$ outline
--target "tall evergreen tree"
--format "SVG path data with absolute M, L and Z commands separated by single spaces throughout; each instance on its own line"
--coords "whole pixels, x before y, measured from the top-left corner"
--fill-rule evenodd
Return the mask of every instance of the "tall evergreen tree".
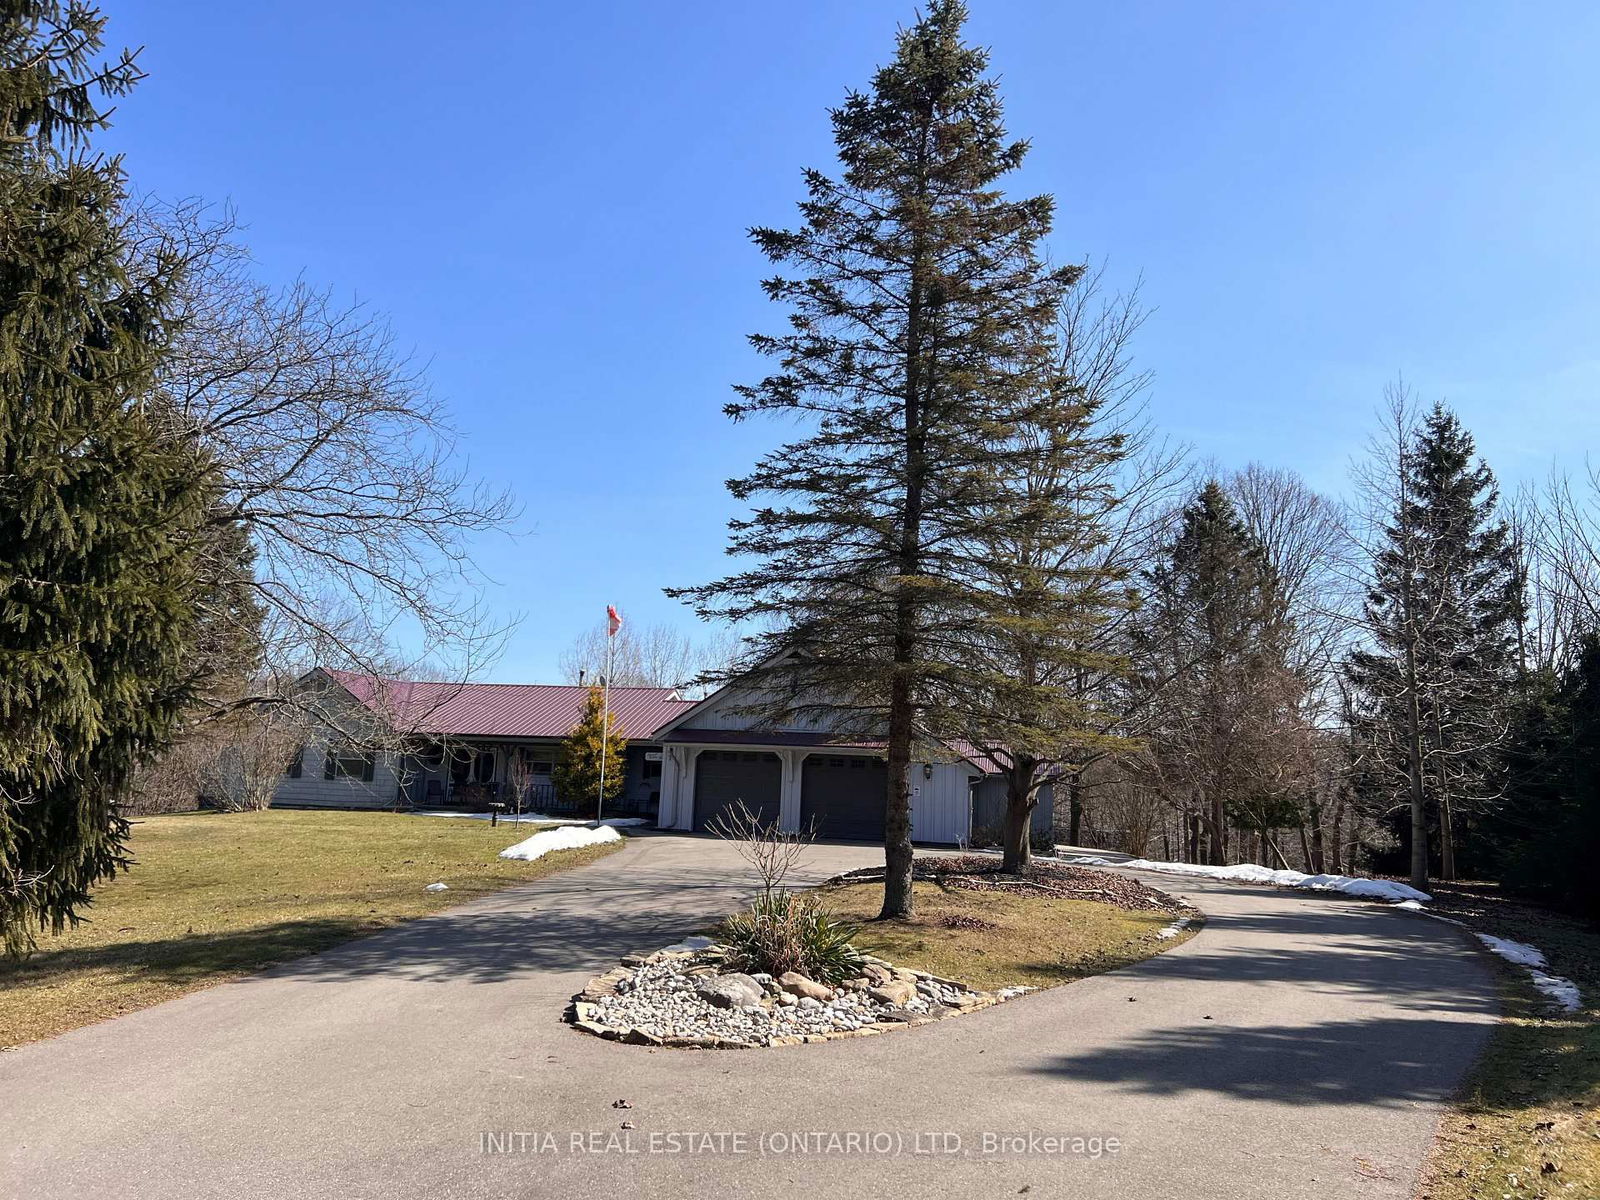
M 1025 872 L 1031 860 L 1031 826 L 1042 788 L 1095 754 L 1122 747 L 1126 740 L 1109 732 L 1117 723 L 1111 688 L 1084 686 L 1087 679 L 1120 678 L 1127 670 L 1127 659 L 1107 647 L 1099 636 L 1110 617 L 1136 603 L 1126 570 L 1116 556 L 1105 552 L 1111 515 L 1119 500 L 1117 469 L 1126 455 L 1123 435 L 1098 425 L 1096 406 L 1065 390 L 1033 423 L 1016 429 L 1017 472 L 996 502 L 975 554 L 974 628 L 966 646 L 956 647 L 963 669 L 955 690 L 936 689 L 928 718 L 934 729 L 972 743 L 1001 768 L 1008 788 L 1002 842 L 1004 870 Z
M 1388 518 L 1372 560 L 1364 617 L 1368 644 L 1351 655 L 1348 672 L 1358 696 L 1356 719 L 1372 768 L 1366 775 L 1384 793 L 1404 798 L 1400 840 L 1407 849 L 1413 886 L 1424 887 L 1430 872 L 1429 833 L 1437 839 L 1441 877 L 1455 879 L 1462 827 L 1500 794 L 1497 767 L 1510 724 L 1508 703 L 1517 668 L 1515 636 L 1522 592 L 1509 527 L 1497 514 L 1498 492 L 1493 472 L 1475 454 L 1473 439 L 1450 410 L 1437 403 L 1415 427 L 1398 409 Z
M 74 922 L 93 885 L 122 866 L 125 825 L 114 804 L 132 766 L 171 735 L 193 687 L 186 661 L 195 635 L 197 594 L 204 586 L 202 529 L 211 499 L 201 458 L 145 402 L 164 339 L 162 278 L 132 278 L 118 227 L 123 188 L 119 163 L 89 157 L 84 140 L 105 123 L 94 96 L 121 94 L 139 78 L 128 54 L 107 68 L 90 65 L 102 44 L 103 19 L 85 4 L 11 0 L 0 6 L 0 937 L 13 953 L 31 945 L 32 929 Z
M 1515 890 L 1600 919 L 1600 879 L 1592 868 L 1600 848 L 1600 636 L 1592 633 L 1579 637 L 1574 662 L 1564 673 L 1541 671 L 1523 686 L 1505 750 L 1505 798 L 1486 822 L 1496 852 L 1488 873 Z
M 733 525 L 730 552 L 755 559 L 752 568 L 701 588 L 676 589 L 706 615 L 772 628 L 754 637 L 752 688 L 768 716 L 819 717 L 887 737 L 885 917 L 912 912 L 909 765 L 933 692 L 960 687 L 959 648 L 969 642 L 974 619 L 972 553 L 982 520 L 999 506 L 1014 453 L 1010 433 L 1060 397 L 1053 347 L 1038 338 L 1079 270 L 1046 268 L 1038 250 L 1054 213 L 1050 197 L 1006 199 L 996 182 L 1020 164 L 1028 146 L 1007 137 L 997 85 L 985 75 L 987 55 L 960 40 L 966 9 L 956 0 L 933 0 L 922 19 L 900 34 L 894 59 L 831 114 L 841 174 L 808 171 L 798 230 L 753 229 L 754 242 L 772 260 L 793 270 L 765 281 L 766 295 L 790 308 L 788 333 L 750 339 L 778 368 L 727 407 L 734 420 L 765 413 L 801 419 L 806 431 L 729 485 L 737 499 L 773 498 Z
M 1221 865 L 1227 861 L 1230 827 L 1240 826 L 1262 832 L 1293 821 L 1288 798 L 1293 782 L 1293 729 L 1304 684 L 1289 665 L 1292 630 L 1276 574 L 1262 545 L 1250 532 L 1223 487 L 1213 479 L 1182 513 L 1181 526 L 1144 578 L 1145 605 L 1132 640 L 1143 686 L 1157 694 L 1150 722 L 1150 750 L 1167 796 L 1186 818 L 1189 857 Z

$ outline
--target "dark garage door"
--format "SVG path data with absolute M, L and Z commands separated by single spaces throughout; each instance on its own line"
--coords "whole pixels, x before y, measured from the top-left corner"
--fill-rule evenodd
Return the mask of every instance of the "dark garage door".
M 886 805 L 887 763 L 877 758 L 857 756 L 836 757 L 813 755 L 805 759 L 802 789 L 801 829 L 815 829 L 817 837 L 849 840 L 883 841 Z
M 698 755 L 695 766 L 695 830 L 702 831 L 723 812 L 740 800 L 764 823 L 777 824 L 780 812 L 781 765 L 777 756 L 770 753 L 719 751 L 707 750 Z

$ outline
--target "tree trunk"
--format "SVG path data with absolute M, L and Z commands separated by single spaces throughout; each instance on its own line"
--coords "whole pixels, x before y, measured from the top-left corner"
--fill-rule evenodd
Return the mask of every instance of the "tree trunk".
M 1210 860 L 1212 865 L 1227 865 L 1226 824 L 1225 806 L 1223 800 L 1219 798 L 1211 802 L 1208 818 L 1210 845 Z
M 899 671 L 891 686 L 888 740 L 888 789 L 885 828 L 885 865 L 884 896 L 880 917 L 885 918 L 908 918 L 913 910 L 912 866 L 913 854 L 910 832 L 910 797 L 909 774 L 912 733 L 912 701 L 909 683 Z
M 1038 797 L 1031 786 L 1033 770 L 1028 767 L 1026 779 L 1018 778 L 1024 768 L 1020 765 L 1007 772 L 1007 806 L 1004 823 L 1002 871 L 1025 874 L 1031 865 L 1031 820 Z
M 1082 770 L 1073 770 L 1066 777 L 1069 806 L 1069 824 L 1068 841 L 1070 845 L 1077 846 L 1081 845 L 1081 830 L 1083 814 L 1082 779 Z
M 1441 860 L 1439 876 L 1443 881 L 1454 881 L 1457 876 L 1453 819 L 1453 807 L 1447 791 L 1442 786 L 1438 799 L 1440 846 Z
M 1307 863 L 1311 872 L 1317 874 L 1326 873 L 1326 850 L 1324 837 L 1322 809 L 1319 801 L 1313 799 L 1309 805 L 1309 825 L 1310 841 L 1307 850 Z
M 1341 788 L 1340 793 L 1336 796 L 1332 826 L 1332 842 L 1329 866 L 1332 874 L 1343 874 L 1343 839 L 1345 808 L 1345 798 Z

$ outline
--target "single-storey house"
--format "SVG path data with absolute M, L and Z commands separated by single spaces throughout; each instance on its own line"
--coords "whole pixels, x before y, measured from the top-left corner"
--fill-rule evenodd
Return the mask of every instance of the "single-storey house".
M 787 830 L 811 829 L 823 839 L 882 841 L 888 779 L 883 741 L 840 736 L 814 724 L 766 725 L 753 715 L 749 694 L 735 682 L 698 701 L 684 700 L 674 688 L 611 688 L 611 710 L 627 739 L 625 791 L 613 810 L 654 816 L 658 828 L 705 832 L 736 802 Z M 275 805 L 392 808 L 477 808 L 511 800 L 512 786 L 523 785 L 523 808 L 540 811 L 571 806 L 570 798 L 557 797 L 550 777 L 562 740 L 579 719 L 587 689 L 577 686 L 528 684 L 457 684 L 387 680 L 318 668 L 303 680 L 360 717 L 410 731 L 408 750 L 377 754 L 341 750 L 338 733 L 303 748 L 276 792 Z M 994 763 L 974 748 L 957 743 L 929 743 L 941 747 L 911 767 L 912 840 L 937 844 L 963 844 L 996 830 L 1004 809 L 1005 783 Z M 1048 786 L 1035 812 L 1035 828 L 1048 831 L 1053 817 Z
M 316 690 L 328 735 L 309 741 L 291 763 L 273 798 L 276 806 L 401 809 L 436 808 L 484 809 L 493 802 L 513 803 L 512 789 L 520 784 L 524 809 L 560 808 L 551 776 L 560 746 L 580 718 L 588 690 L 584 686 L 374 680 L 368 675 L 318 668 L 300 680 L 301 688 Z M 693 706 L 673 688 L 613 687 L 609 709 L 626 741 L 623 795 L 612 803 L 618 812 L 654 813 L 659 797 L 662 749 L 649 735 L 678 712 Z M 375 723 L 402 735 L 403 747 L 376 752 L 363 746 L 373 739 L 347 739 L 337 731 L 351 720 Z

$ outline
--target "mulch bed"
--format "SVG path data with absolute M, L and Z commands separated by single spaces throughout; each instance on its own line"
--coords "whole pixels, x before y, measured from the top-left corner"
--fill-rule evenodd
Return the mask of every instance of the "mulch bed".
M 912 874 L 916 880 L 932 881 L 948 889 L 1028 895 L 1045 895 L 1058 898 L 1093 901 L 1132 911 L 1183 912 L 1183 906 L 1172 897 L 1125 875 L 1046 860 L 1034 860 L 1025 876 L 1000 871 L 1000 859 L 980 854 L 915 858 Z M 883 867 L 856 870 L 839 877 L 839 882 L 866 882 L 883 878 Z

